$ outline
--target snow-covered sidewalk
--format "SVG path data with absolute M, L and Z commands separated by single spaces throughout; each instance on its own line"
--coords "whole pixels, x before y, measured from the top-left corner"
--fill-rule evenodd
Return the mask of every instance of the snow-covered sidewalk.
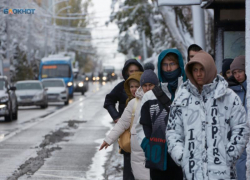
M 117 142 L 108 148 L 113 148 L 111 152 L 110 157 L 108 160 L 105 165 L 105 172 L 104 176 L 106 180 L 122 180 L 123 178 L 123 155 L 121 154 L 119 154 L 119 147 Z

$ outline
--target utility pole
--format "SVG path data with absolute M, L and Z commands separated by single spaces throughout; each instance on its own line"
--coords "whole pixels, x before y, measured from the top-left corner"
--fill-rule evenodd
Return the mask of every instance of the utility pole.
M 49 56 L 48 55 L 48 50 L 47 46 L 48 42 L 48 34 L 47 23 L 47 19 L 45 19 L 45 45 L 44 43 L 45 57 Z
M 142 34 L 143 50 L 143 61 L 147 59 L 148 58 L 147 49 L 146 39 L 145 35 L 145 31 L 143 31 Z
M 205 50 L 205 29 L 204 14 L 204 10 L 199 6 L 201 5 L 193 5 L 192 8 L 193 25 L 193 31 L 194 39 L 195 43 L 199 45 L 201 48 Z
M 28 30 L 27 35 L 28 33 L 27 37 L 28 35 L 27 42 L 27 51 L 28 49 L 27 55 L 27 59 L 29 66 L 31 63 L 31 40 L 32 36 L 31 33 L 31 29 L 32 15 L 29 15 Z
M 9 21 L 11 17 L 12 16 L 6 15 L 5 15 L 6 31 L 7 38 L 6 45 L 6 60 L 4 60 L 6 64 L 6 61 L 9 61 L 7 62 L 8 64 L 8 68 L 10 68 L 10 64 L 11 66 L 10 57 L 10 44 L 9 29 Z M 7 76 L 9 80 L 11 79 L 10 74 L 10 69 L 9 70 L 9 72 L 7 72 L 2 75 L 7 75 Z M 7 8 L 9 8 L 9 1 L 7 1 Z M 4 68 L 3 67 L 3 71 L 4 73 Z

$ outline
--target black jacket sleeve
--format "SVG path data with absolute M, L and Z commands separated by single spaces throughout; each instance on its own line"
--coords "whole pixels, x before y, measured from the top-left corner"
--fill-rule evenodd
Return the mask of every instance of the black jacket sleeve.
M 152 133 L 152 125 L 151 118 L 150 114 L 149 101 L 147 101 L 142 105 L 141 112 L 140 123 L 143 127 L 143 128 L 145 135 L 146 138 L 150 138 L 150 137 Z
M 106 96 L 104 104 L 104 108 L 108 110 L 109 113 L 113 120 L 120 118 L 122 112 L 118 112 L 116 108 L 116 103 L 119 102 L 119 105 L 120 107 L 122 102 L 123 104 L 126 100 L 126 96 L 125 98 L 123 94 L 124 90 L 124 86 L 123 88 L 124 81 L 121 82 L 113 88 L 113 90 L 108 94 Z M 119 111 L 123 111 L 121 110 L 119 109 Z

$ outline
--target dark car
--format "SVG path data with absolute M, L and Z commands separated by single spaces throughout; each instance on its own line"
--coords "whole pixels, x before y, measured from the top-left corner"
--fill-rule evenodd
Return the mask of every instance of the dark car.
M 86 76 L 85 75 L 81 75 L 79 74 L 75 76 L 74 81 L 74 92 L 81 92 L 82 94 L 83 95 L 87 90 L 88 92 L 88 80 L 86 80 Z
M 101 73 L 97 72 L 93 72 L 92 76 L 92 80 L 93 82 L 97 82 L 101 81 Z
M 104 82 L 110 81 L 110 77 L 108 73 L 107 72 L 103 72 L 102 75 L 101 80 Z
M 108 81 L 116 80 L 117 78 L 117 76 L 115 72 L 115 67 L 113 66 L 104 66 L 103 71 L 103 73 L 107 73 L 107 76 L 106 74 Z
M 4 116 L 5 117 L 5 121 L 8 121 L 17 120 L 18 116 L 18 107 L 17 98 L 15 93 L 16 87 L 11 87 L 7 79 L 8 78 L 4 76 L 0 76 L 0 116 Z
M 90 72 L 88 72 L 84 74 L 85 78 L 85 81 L 91 81 L 92 79 L 92 73 Z

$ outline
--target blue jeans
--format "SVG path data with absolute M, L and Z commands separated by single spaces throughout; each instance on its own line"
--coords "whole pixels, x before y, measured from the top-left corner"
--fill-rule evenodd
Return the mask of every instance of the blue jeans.
M 236 164 L 237 180 L 246 180 L 246 162 L 247 156 L 246 149 L 245 149 L 240 157 L 237 161 Z

